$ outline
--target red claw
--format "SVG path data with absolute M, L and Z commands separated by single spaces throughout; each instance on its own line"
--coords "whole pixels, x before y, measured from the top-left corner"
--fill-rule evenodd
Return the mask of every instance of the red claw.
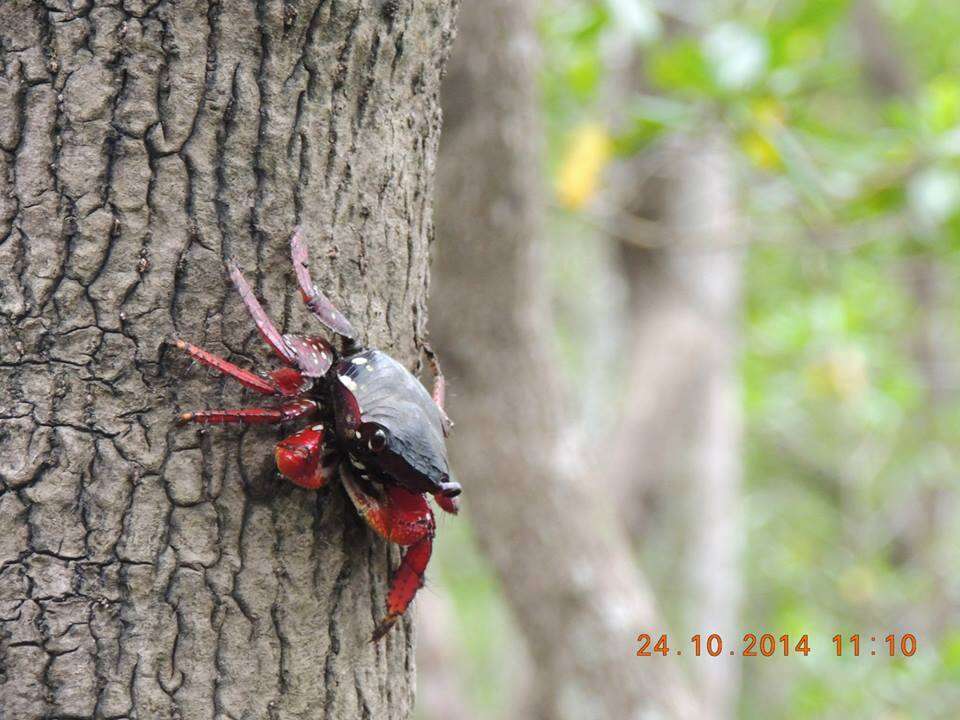
M 326 484 L 333 474 L 336 466 L 335 462 L 324 462 L 323 449 L 324 430 L 322 425 L 316 425 L 304 429 L 286 438 L 276 445 L 275 460 L 279 472 L 296 485 L 309 489 L 317 489 Z
M 374 631 L 372 641 L 378 641 L 405 611 L 423 583 L 424 574 L 431 555 L 435 526 L 434 516 L 424 495 L 411 492 L 397 486 L 390 486 L 385 489 L 385 497 L 380 499 L 363 491 L 353 477 L 345 464 L 341 474 L 344 486 L 358 511 L 371 528 L 388 541 L 408 547 L 399 567 L 392 578 L 387 600 L 387 614 Z
M 439 507 L 448 513 L 456 515 L 459 511 L 459 500 L 455 497 L 450 497 L 441 493 L 437 493 L 433 496 Z

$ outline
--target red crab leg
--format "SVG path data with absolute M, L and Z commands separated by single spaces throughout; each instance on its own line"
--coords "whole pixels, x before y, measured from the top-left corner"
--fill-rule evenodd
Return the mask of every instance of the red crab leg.
M 296 485 L 309 489 L 318 489 L 328 482 L 336 471 L 337 459 L 333 454 L 324 455 L 324 427 L 318 424 L 304 429 L 286 438 L 276 445 L 275 454 L 276 462 L 279 472 Z
M 264 340 L 274 351 L 279 357 L 289 364 L 294 365 L 297 357 L 289 350 L 282 336 L 266 313 L 254 294 L 252 289 L 234 261 L 229 261 L 228 266 L 230 277 L 255 323 L 257 328 Z
M 441 414 L 441 419 L 444 435 L 447 435 L 452 424 L 444 409 L 446 383 L 436 355 L 431 346 L 425 343 L 423 347 L 434 375 L 434 382 L 432 392 L 433 399 Z M 433 496 L 439 507 L 449 514 L 459 514 L 459 501 L 454 497 L 450 497 L 441 493 L 435 493 Z
M 424 582 L 424 574 L 432 553 L 432 542 L 433 534 L 431 530 L 430 535 L 415 543 L 409 547 L 392 579 L 387 601 L 387 613 L 374 631 L 370 642 L 376 642 L 384 636 L 404 613 L 415 595 Z
M 327 341 L 320 337 L 301 337 L 293 335 L 284 335 L 284 340 L 299 369 L 303 376 L 313 378 L 318 378 L 323 376 L 332 364 L 334 355 L 333 349 Z
M 295 396 L 305 389 L 305 382 L 301 372 L 291 367 L 282 367 L 269 373 L 270 378 L 275 382 L 281 394 L 288 396 Z
M 348 320 L 314 284 L 311 279 L 308 268 L 308 255 L 301 227 L 295 228 L 290 240 L 292 257 L 295 271 L 303 300 L 307 306 L 320 321 L 331 330 L 346 338 L 355 338 L 355 332 Z
M 393 575 L 387 599 L 387 613 L 375 630 L 372 637 L 373 642 L 382 638 L 405 611 L 423 583 L 424 574 L 432 552 L 432 541 L 435 530 L 435 523 L 432 511 L 422 494 L 412 493 L 397 486 L 387 486 L 383 500 L 363 492 L 345 465 L 342 474 L 344 486 L 358 511 L 371 528 L 388 541 L 404 546 L 409 546 L 397 570 Z
M 181 414 L 179 419 L 181 423 L 192 422 L 203 424 L 214 424 L 239 423 L 247 425 L 262 424 L 276 424 L 296 419 L 316 410 L 316 403 L 311 400 L 300 400 L 282 405 L 278 408 L 252 408 L 225 410 L 208 410 L 193 412 L 188 412 Z
M 423 347 L 432 371 L 434 375 L 434 380 L 432 392 L 432 396 L 435 403 L 438 407 L 447 423 L 451 424 L 445 412 L 445 398 L 446 382 L 438 361 L 436 354 L 430 345 L 425 343 Z M 448 428 L 444 427 L 445 433 Z
M 237 380 L 246 387 L 267 395 L 277 394 L 281 391 L 274 382 L 237 366 L 225 359 L 182 340 L 176 340 L 174 344 L 179 349 L 183 351 L 199 362 Z

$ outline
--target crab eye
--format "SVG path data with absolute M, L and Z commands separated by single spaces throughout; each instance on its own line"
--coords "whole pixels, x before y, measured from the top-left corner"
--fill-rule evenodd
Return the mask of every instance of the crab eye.
M 378 453 L 382 451 L 386 445 L 387 437 L 384 431 L 378 428 L 374 433 L 372 433 L 368 440 L 368 446 L 371 451 L 375 453 Z

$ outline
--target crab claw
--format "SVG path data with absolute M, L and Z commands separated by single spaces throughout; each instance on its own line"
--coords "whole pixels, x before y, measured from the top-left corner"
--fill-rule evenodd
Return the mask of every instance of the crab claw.
M 462 488 L 459 482 L 445 475 L 443 481 L 439 483 L 439 490 L 433 493 L 434 500 L 441 509 L 448 513 L 456 515 L 459 511 L 459 503 L 458 496 L 462 493 Z
M 412 493 L 398 486 L 387 486 L 382 497 L 372 496 L 362 489 L 353 476 L 348 463 L 341 465 L 342 482 L 351 500 L 360 514 L 370 527 L 387 541 L 406 547 L 402 560 L 392 577 L 387 597 L 386 614 L 373 633 L 372 641 L 378 640 L 384 636 L 406 610 L 423 583 L 425 571 L 431 556 L 435 525 L 433 513 L 423 495 L 418 493 Z
M 438 493 L 433 496 L 438 506 L 446 512 L 455 515 L 459 513 L 459 502 L 457 498 L 448 496 L 441 493 Z

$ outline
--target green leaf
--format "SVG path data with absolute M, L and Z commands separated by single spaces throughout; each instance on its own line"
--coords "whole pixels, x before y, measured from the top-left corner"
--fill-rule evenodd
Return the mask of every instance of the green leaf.
M 649 61 L 649 76 L 654 85 L 664 90 L 678 90 L 695 91 L 711 95 L 715 94 L 716 89 L 699 44 L 693 39 L 685 38 L 651 51 Z

